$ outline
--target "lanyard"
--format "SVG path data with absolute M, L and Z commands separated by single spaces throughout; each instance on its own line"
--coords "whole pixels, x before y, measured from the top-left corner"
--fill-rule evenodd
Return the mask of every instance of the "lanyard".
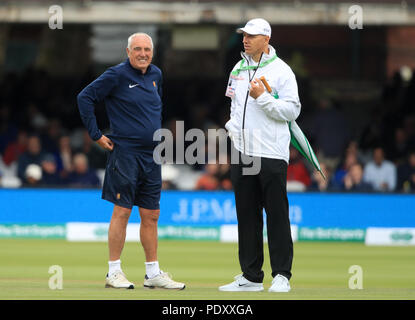
M 251 70 L 255 70 L 259 68 L 263 67 L 274 61 L 277 57 L 276 53 L 273 57 L 268 60 L 261 63 L 257 66 L 250 66 L 248 65 L 244 66 L 245 62 L 245 59 L 242 59 L 241 63 L 239 68 L 233 71 L 232 74 L 233 75 L 237 76 L 242 71 Z

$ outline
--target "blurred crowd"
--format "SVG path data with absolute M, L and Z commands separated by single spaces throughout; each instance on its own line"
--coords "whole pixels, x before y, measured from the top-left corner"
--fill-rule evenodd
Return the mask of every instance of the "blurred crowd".
M 288 175 L 288 183 L 292 190 L 347 192 L 402 192 L 406 193 L 415 192 L 415 79 L 412 75 L 412 71 L 405 68 L 403 72 L 397 72 L 391 82 L 383 88 L 382 99 L 374 108 L 362 132 L 357 134 L 352 132 L 344 116 L 335 105 L 326 99 L 321 99 L 316 110 L 308 120 L 308 131 L 326 179 L 307 162 L 299 154 L 295 149 L 291 147 Z
M 100 187 L 102 183 L 103 170 L 105 167 L 106 157 L 105 152 L 100 149 L 89 137 L 85 130 L 80 130 L 76 132 L 73 138 L 65 133 L 55 132 L 57 122 L 51 122 L 48 127 L 47 134 L 43 135 L 39 133 L 28 132 L 24 130 L 18 130 L 16 139 L 7 143 L 2 154 L 0 168 L 2 183 L 3 187 L 19 187 L 21 186 L 32 187 Z
M 98 188 L 102 186 L 107 157 L 106 152 L 90 139 L 80 120 L 75 98 L 83 86 L 93 79 L 92 74 L 75 82 L 65 79 L 54 79 L 39 71 L 31 70 L 21 75 L 6 75 L 0 84 L 0 186 L 10 188 L 25 187 Z M 323 98 L 317 101 L 313 111 L 305 114 L 302 127 L 319 159 L 326 179 L 292 146 L 290 150 L 290 163 L 288 168 L 287 185 L 289 191 L 344 192 L 415 192 L 415 76 L 406 82 L 397 74 L 392 83 L 384 88 L 382 98 L 363 130 L 357 135 L 352 132 L 345 116 L 332 100 Z M 231 190 L 230 164 L 215 164 L 202 165 L 163 165 L 163 189 L 196 190 Z M 209 106 L 202 107 L 196 100 L 211 101 L 195 94 L 193 103 L 192 122 L 185 121 L 187 127 L 195 127 L 203 130 L 223 128 L 228 105 L 214 106 L 216 118 L 209 111 Z M 162 125 L 174 132 L 176 120 L 183 119 L 179 114 L 169 114 Z M 98 118 L 101 127 L 109 124 Z M 25 83 L 34 84 L 28 87 Z

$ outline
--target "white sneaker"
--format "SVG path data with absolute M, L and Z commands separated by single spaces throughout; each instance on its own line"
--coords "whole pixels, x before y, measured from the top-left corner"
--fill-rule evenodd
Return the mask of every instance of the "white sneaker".
M 161 273 L 157 276 L 153 278 L 149 279 L 146 274 L 144 284 L 145 289 L 146 288 L 153 289 L 157 288 L 168 289 L 172 289 L 181 290 L 185 289 L 185 284 L 179 282 L 173 281 L 171 275 L 167 273 L 161 271 Z
M 235 281 L 229 284 L 219 287 L 219 291 L 262 291 L 264 290 L 263 285 L 262 283 L 257 283 L 247 280 L 242 274 L 235 277 Z
M 119 288 L 134 289 L 134 284 L 128 281 L 126 278 L 125 274 L 121 271 L 117 271 L 110 275 L 109 277 L 107 273 L 105 288 Z
M 276 275 L 272 281 L 272 284 L 270 288 L 269 287 L 269 292 L 289 292 L 291 288 L 290 287 L 289 280 L 285 277 L 279 274 L 277 275 Z

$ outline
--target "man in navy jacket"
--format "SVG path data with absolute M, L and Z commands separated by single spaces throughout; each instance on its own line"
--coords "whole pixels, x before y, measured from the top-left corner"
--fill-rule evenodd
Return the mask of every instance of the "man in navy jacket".
M 82 120 L 91 138 L 110 153 L 107 164 L 102 194 L 102 198 L 115 204 L 108 233 L 109 255 L 109 271 L 106 278 L 106 287 L 134 289 L 134 284 L 128 281 L 122 271 L 120 257 L 124 245 L 128 220 L 134 205 L 138 206 L 141 219 L 140 230 L 140 240 L 144 249 L 146 260 L 146 273 L 143 286 L 152 288 L 156 287 L 168 289 L 184 289 L 185 285 L 172 280 L 167 273 L 160 271 L 157 256 L 157 222 L 160 214 L 159 205 L 161 186 L 161 166 L 153 160 L 153 152 L 157 144 L 153 137 L 155 131 L 161 128 L 162 99 L 162 74 L 159 68 L 151 63 L 153 55 L 153 43 L 149 34 L 137 33 L 129 36 L 127 50 L 128 60 L 109 68 L 98 78 L 82 90 L 78 97 L 78 106 Z M 104 101 L 112 132 L 104 136 L 98 127 L 94 112 L 95 106 L 99 101 Z

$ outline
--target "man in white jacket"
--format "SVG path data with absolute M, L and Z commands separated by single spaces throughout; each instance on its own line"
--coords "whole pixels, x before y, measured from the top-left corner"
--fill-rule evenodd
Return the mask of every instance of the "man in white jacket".
M 236 64 L 231 73 L 225 95 L 231 98 L 230 120 L 225 125 L 240 160 L 247 157 L 252 157 L 260 161 L 260 170 L 255 174 L 246 174 L 246 160 L 231 164 L 231 178 L 234 189 L 238 223 L 238 236 L 239 258 L 242 275 L 235 277 L 235 282 L 219 287 L 220 291 L 264 291 L 263 283 L 264 273 L 262 269 L 264 257 L 263 252 L 263 210 L 265 208 L 269 251 L 273 280 L 269 292 L 289 292 L 293 255 L 293 245 L 291 236 L 286 185 L 287 169 L 289 157 L 290 133 L 288 123 L 299 116 L 301 108 L 295 76 L 290 67 L 277 56 L 275 50 L 269 43 L 271 35 L 271 28 L 268 22 L 263 19 L 252 19 L 243 27 L 236 30 L 243 35 L 243 43 L 245 52 L 241 53 L 242 59 Z M 271 92 L 266 89 L 260 79 L 263 76 L 269 85 Z

